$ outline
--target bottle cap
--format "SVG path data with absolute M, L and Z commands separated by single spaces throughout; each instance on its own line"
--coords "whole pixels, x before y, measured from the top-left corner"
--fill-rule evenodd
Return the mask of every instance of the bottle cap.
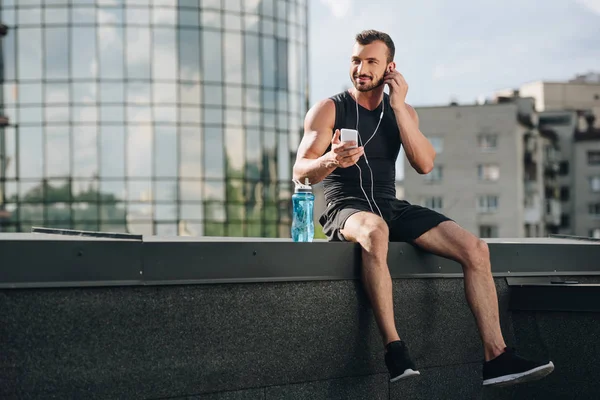
M 307 177 L 305 180 L 305 184 L 303 184 L 297 180 L 292 180 L 295 184 L 295 193 L 312 193 L 312 189 L 309 183 L 309 179 Z

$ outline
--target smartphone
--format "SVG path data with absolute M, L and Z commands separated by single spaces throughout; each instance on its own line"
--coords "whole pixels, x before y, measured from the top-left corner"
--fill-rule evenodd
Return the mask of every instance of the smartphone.
M 349 129 L 343 128 L 345 129 L 341 129 L 341 133 L 340 138 L 341 142 L 345 142 L 352 141 L 358 143 L 358 131 L 353 129 Z M 354 148 L 358 147 L 357 146 L 356 144 L 353 148 Z

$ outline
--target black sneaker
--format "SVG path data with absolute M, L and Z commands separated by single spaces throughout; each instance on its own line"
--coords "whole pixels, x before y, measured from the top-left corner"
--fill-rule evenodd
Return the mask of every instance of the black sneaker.
M 506 348 L 504 353 L 493 359 L 484 363 L 483 368 L 483 386 L 506 386 L 538 380 L 550 374 L 554 369 L 554 364 L 550 361 L 543 363 L 528 360 L 516 354 L 514 348 Z
M 416 367 L 410 358 L 408 350 L 405 343 L 399 340 L 399 341 L 390 342 L 386 347 L 385 360 L 386 365 L 390 374 L 390 382 L 394 382 L 398 380 L 413 376 L 420 375 L 420 372 L 416 370 Z

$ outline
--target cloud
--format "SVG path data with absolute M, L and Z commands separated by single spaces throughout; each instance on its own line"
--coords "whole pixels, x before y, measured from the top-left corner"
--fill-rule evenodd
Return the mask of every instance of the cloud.
M 575 1 L 590 11 L 596 14 L 600 15 L 600 0 L 577 0 Z
M 321 0 L 321 2 L 327 6 L 330 10 L 332 15 L 336 18 L 340 19 L 345 17 L 349 14 L 351 7 L 351 0 Z
M 463 76 L 467 74 L 476 73 L 480 71 L 481 63 L 479 59 L 464 59 L 456 62 L 444 64 L 439 64 L 434 67 L 433 75 L 433 79 L 437 80 L 442 79 Z

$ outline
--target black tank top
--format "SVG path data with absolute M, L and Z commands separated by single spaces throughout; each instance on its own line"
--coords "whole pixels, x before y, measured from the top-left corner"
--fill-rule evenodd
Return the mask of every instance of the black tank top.
M 368 141 L 364 149 L 368 164 L 366 163 L 365 156 L 361 157 L 357 163 L 360 169 L 356 165 L 345 168 L 338 167 L 323 180 L 324 194 L 327 203 L 335 203 L 341 200 L 358 199 L 366 201 L 365 196 L 360 186 L 360 173 L 362 176 L 362 187 L 371 201 L 371 167 L 373 178 L 373 195 L 375 200 L 396 199 L 396 189 L 395 185 L 396 173 L 395 165 L 401 146 L 401 140 L 395 116 L 389 102 L 389 96 L 384 93 L 384 115 L 376 134 L 371 138 L 377 126 L 382 109 L 382 104 L 372 111 L 358 105 L 359 119 L 359 124 L 357 129 L 356 103 L 353 97 L 347 90 L 331 97 L 335 104 L 336 112 L 335 123 L 332 134 L 338 129 L 346 128 L 359 130 L 359 146 Z M 331 144 L 327 150 L 331 150 Z

